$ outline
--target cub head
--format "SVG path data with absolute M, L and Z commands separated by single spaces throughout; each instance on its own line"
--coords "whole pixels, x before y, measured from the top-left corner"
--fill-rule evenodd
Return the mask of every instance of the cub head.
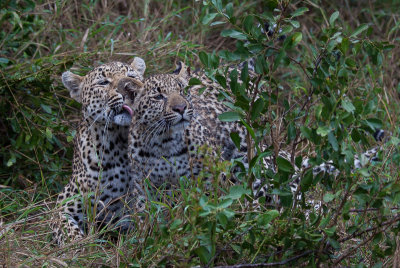
M 97 67 L 84 76 L 79 76 L 69 71 L 62 73 L 62 81 L 64 85 L 70 92 L 71 97 L 82 104 L 83 115 L 86 119 L 100 123 L 106 124 L 113 123 L 118 125 L 127 126 L 130 124 L 133 114 L 132 109 L 134 101 L 142 89 L 143 83 L 143 75 L 146 68 L 145 62 L 140 58 L 136 57 L 130 65 L 119 62 L 111 62 Z
M 145 129 L 145 132 L 152 136 L 157 135 L 170 135 L 177 131 L 182 131 L 189 125 L 193 115 L 193 111 L 189 95 L 185 94 L 185 88 L 188 84 L 185 76 L 186 68 L 181 68 L 182 72 L 167 74 L 160 74 L 151 76 L 145 79 L 144 84 L 144 88 L 141 96 L 135 101 L 133 113 L 134 113 L 133 127 L 140 126 Z

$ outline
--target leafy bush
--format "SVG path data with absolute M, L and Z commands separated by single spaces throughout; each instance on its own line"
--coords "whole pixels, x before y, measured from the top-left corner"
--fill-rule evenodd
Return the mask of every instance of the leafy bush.
M 400 217 L 396 212 L 400 190 L 393 168 L 398 165 L 399 152 L 394 150 L 400 144 L 395 131 L 389 142 L 383 145 L 380 163 L 371 162 L 360 154 L 372 147 L 371 136 L 378 129 L 392 127 L 383 123 L 383 118 L 392 116 L 383 108 L 389 104 L 382 102 L 383 85 L 379 78 L 386 53 L 395 47 L 391 43 L 369 39 L 373 29 L 369 24 L 362 24 L 354 30 L 343 27 L 338 10 L 333 12 L 319 34 L 311 35 L 311 40 L 303 40 L 300 22 L 296 19 L 308 11 L 304 6 L 288 13 L 289 2 L 272 3 L 271 10 L 260 14 L 241 14 L 235 17 L 233 4 L 216 0 L 205 2 L 211 11 L 203 19 L 203 23 L 225 24 L 229 28 L 222 31 L 221 36 L 236 40 L 236 49 L 232 51 L 225 50 L 211 53 L 200 52 L 199 56 L 208 76 L 222 87 L 221 97 L 232 110 L 219 116 L 222 121 L 239 121 L 247 130 L 249 168 L 244 170 L 243 183 L 249 187 L 256 178 L 269 185 L 270 195 L 278 195 L 282 206 L 279 210 L 263 207 L 260 211 L 245 207 L 245 213 L 241 213 L 240 201 L 251 192 L 242 186 L 233 186 L 227 195 L 213 199 L 200 194 L 197 204 L 184 207 L 184 211 L 195 220 L 195 227 L 190 220 L 175 219 L 171 227 L 181 226 L 181 234 L 196 231 L 197 242 L 187 243 L 203 264 L 226 262 L 231 265 L 238 262 L 268 264 L 288 264 L 294 261 L 309 265 L 318 265 L 322 263 L 355 265 L 363 262 L 367 253 L 370 262 L 379 264 L 380 259 L 394 254 L 397 227 Z M 302 158 L 310 158 L 313 167 L 331 160 L 338 173 L 313 175 L 312 169 L 301 170 L 300 185 L 296 193 L 301 193 L 301 199 L 293 198 L 290 185 L 294 179 L 295 167 L 301 169 Z M 255 76 L 249 76 L 248 65 L 244 64 L 242 70 L 229 72 L 227 67 L 251 59 L 255 61 Z M 273 154 L 277 172 L 265 168 L 262 159 Z M 288 150 L 292 155 L 290 162 L 278 156 L 278 152 L 283 149 Z M 359 156 L 364 167 L 354 170 L 354 156 Z M 238 136 L 231 135 L 233 142 L 239 145 Z M 198 80 L 192 79 L 191 84 L 199 84 Z M 225 64 L 218 68 L 221 61 Z

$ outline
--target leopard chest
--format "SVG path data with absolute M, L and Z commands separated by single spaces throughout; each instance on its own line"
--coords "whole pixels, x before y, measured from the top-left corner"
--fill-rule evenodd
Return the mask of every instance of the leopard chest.
M 189 177 L 191 173 L 190 170 L 190 157 L 188 153 L 188 147 L 183 137 L 183 136 L 178 135 L 160 138 L 156 141 L 153 141 L 145 146 L 137 147 L 138 148 L 133 147 L 132 154 L 133 168 L 140 172 L 140 179 L 150 178 L 149 179 L 157 188 L 165 183 L 176 185 L 180 177 L 184 176 Z
M 102 202 L 107 203 L 125 194 L 133 183 L 130 179 L 130 165 L 127 153 L 128 148 L 126 136 L 128 131 L 126 127 L 115 127 L 109 128 L 105 135 L 103 128 L 93 128 L 82 130 L 79 136 L 79 141 L 76 146 L 76 153 L 74 159 L 74 172 L 80 187 L 83 192 L 89 192 L 94 191 L 98 193 L 99 198 Z

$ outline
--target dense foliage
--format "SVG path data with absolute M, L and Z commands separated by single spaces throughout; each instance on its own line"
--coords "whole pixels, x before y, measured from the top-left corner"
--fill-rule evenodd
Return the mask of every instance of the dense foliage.
M 0 108 L 1 114 L 0 229 L 0 263 L 11 264 L 72 266 L 102 264 L 112 266 L 169 266 L 259 264 L 264 266 L 301 264 L 306 266 L 333 265 L 385 266 L 398 263 L 398 245 L 400 188 L 398 168 L 400 160 L 397 118 L 400 88 L 398 68 L 399 14 L 393 13 L 398 5 L 397 1 L 381 1 L 365 4 L 354 1 L 266 1 L 147 1 L 140 3 L 96 1 L 79 2 L 63 1 L 37 3 L 26 0 L 1 2 L 0 20 L 2 27 L 0 47 Z M 145 224 L 136 231 L 125 235 L 102 231 L 106 236 L 92 235 L 80 245 L 68 245 L 60 251 L 52 245 L 47 221 L 51 216 L 52 203 L 71 173 L 72 143 L 79 117 L 79 105 L 69 98 L 59 81 L 61 72 L 72 67 L 74 71 L 83 74 L 97 64 L 114 60 L 129 61 L 134 54 L 146 59 L 149 72 L 168 72 L 173 69 L 173 62 L 181 60 L 204 69 L 209 77 L 221 85 L 221 100 L 232 110 L 220 116 L 220 120 L 241 122 L 247 130 L 249 168 L 235 161 L 241 168 L 241 184 L 209 194 L 195 181 L 181 180 L 181 190 L 164 202 L 151 202 Z M 311 169 L 302 170 L 300 187 L 301 199 L 294 198 L 289 186 L 296 169 L 307 156 L 313 166 L 331 160 L 340 173 L 313 175 Z M 250 186 L 256 178 L 271 185 L 269 193 L 281 202 L 274 207 L 254 205 Z M 352 166 L 354 156 L 379 145 L 381 162 L 370 163 L 368 159 L 361 159 L 365 166 L 355 171 Z M 231 164 L 210 159 L 209 168 L 215 178 L 228 169 Z M 233 72 L 227 73 L 227 66 L 233 66 L 254 58 L 256 76 L 250 76 L 246 65 Z M 391 133 L 388 139 L 378 145 L 370 135 L 380 127 Z M 277 172 L 266 169 L 261 159 L 273 156 Z M 279 157 L 278 150 L 286 150 L 292 154 L 291 162 Z M 86 247 L 87 251 L 78 256 L 72 256 L 74 247 Z M 316 210 L 310 200 L 323 204 Z M 190 85 L 200 84 L 199 80 L 191 79 Z M 231 135 L 237 145 L 239 137 Z

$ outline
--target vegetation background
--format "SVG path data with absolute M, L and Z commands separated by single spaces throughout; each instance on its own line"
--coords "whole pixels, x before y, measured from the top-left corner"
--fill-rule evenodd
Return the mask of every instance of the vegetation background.
M 339 190 L 330 185 L 330 195 L 323 195 L 322 200 L 336 208 L 336 214 L 321 214 L 328 218 L 337 215 L 335 224 L 322 224 L 324 217 L 308 223 L 306 218 L 292 216 L 303 213 L 308 208 L 279 216 L 272 209 L 262 214 L 240 206 L 245 190 L 237 195 L 232 191 L 227 195 L 233 204 L 214 203 L 208 207 L 204 205 L 205 199 L 194 190 L 174 209 L 165 204 L 154 204 L 149 208 L 150 214 L 146 227 L 128 235 L 114 235 L 111 240 L 92 234 L 80 244 L 72 244 L 58 250 L 52 243 L 48 224 L 57 194 L 67 182 L 71 173 L 72 142 L 80 116 L 80 106 L 69 97 L 60 80 L 61 72 L 70 69 L 82 75 L 95 66 L 110 61 L 130 62 L 137 55 L 147 62 L 147 74 L 172 71 L 179 60 L 185 60 L 190 66 L 213 68 L 200 52 L 231 51 L 237 49 L 237 35 L 220 32 L 236 25 L 239 32 L 243 33 L 245 14 L 263 14 L 276 8 L 289 19 L 280 21 L 283 26 L 292 25 L 286 34 L 298 47 L 289 45 L 288 61 L 271 76 L 277 81 L 275 89 L 292 89 L 285 97 L 300 101 L 309 91 L 302 91 L 302 82 L 308 78 L 300 69 L 311 66 L 319 48 L 339 32 L 348 37 L 362 35 L 361 41 L 368 45 L 362 46 L 352 60 L 340 59 L 339 69 L 344 66 L 353 72 L 347 76 L 354 82 L 346 87 L 364 88 L 373 103 L 365 118 L 376 112 L 371 128 L 380 127 L 398 134 L 400 83 L 399 57 L 400 5 L 399 0 L 329 1 L 314 0 L 296 1 L 232 1 L 232 16 L 239 22 L 218 20 L 221 11 L 227 12 L 228 1 L 174 1 L 170 0 L 118 1 L 53 1 L 7 0 L 0 3 L 0 157 L 0 264 L 6 267 L 23 266 L 85 266 L 186 266 L 201 265 L 210 266 L 242 264 L 246 267 L 259 264 L 318 266 L 323 264 L 350 266 L 354 265 L 379 267 L 399 264 L 399 244 L 396 238 L 400 226 L 396 206 L 400 202 L 398 165 L 399 155 L 393 147 L 386 149 L 384 165 L 373 167 L 375 174 L 359 174 L 355 180 L 368 177 L 369 182 L 352 191 L 360 208 L 351 205 L 352 211 L 341 203 Z M 291 145 L 295 140 L 288 138 L 288 126 L 280 139 Z M 359 137 L 366 142 L 357 147 L 359 151 L 363 151 L 372 140 Z M 301 133 L 312 143 L 318 143 L 303 129 Z M 359 107 L 355 104 L 348 106 L 342 102 L 348 112 Z M 74 256 L 75 248 L 87 248 L 83 253 Z M 349 91 L 350 105 L 358 95 Z M 168 207 L 168 217 L 161 213 L 163 207 Z M 358 136 L 349 130 L 354 142 Z M 331 138 L 327 145 L 336 147 Z M 294 19 L 293 15 L 296 11 L 302 14 Z M 320 131 L 322 139 L 329 136 Z M 334 46 L 344 46 L 340 40 Z M 279 44 L 279 32 L 275 41 Z M 302 35 L 293 35 L 294 30 Z M 277 102 L 278 107 L 286 104 Z

